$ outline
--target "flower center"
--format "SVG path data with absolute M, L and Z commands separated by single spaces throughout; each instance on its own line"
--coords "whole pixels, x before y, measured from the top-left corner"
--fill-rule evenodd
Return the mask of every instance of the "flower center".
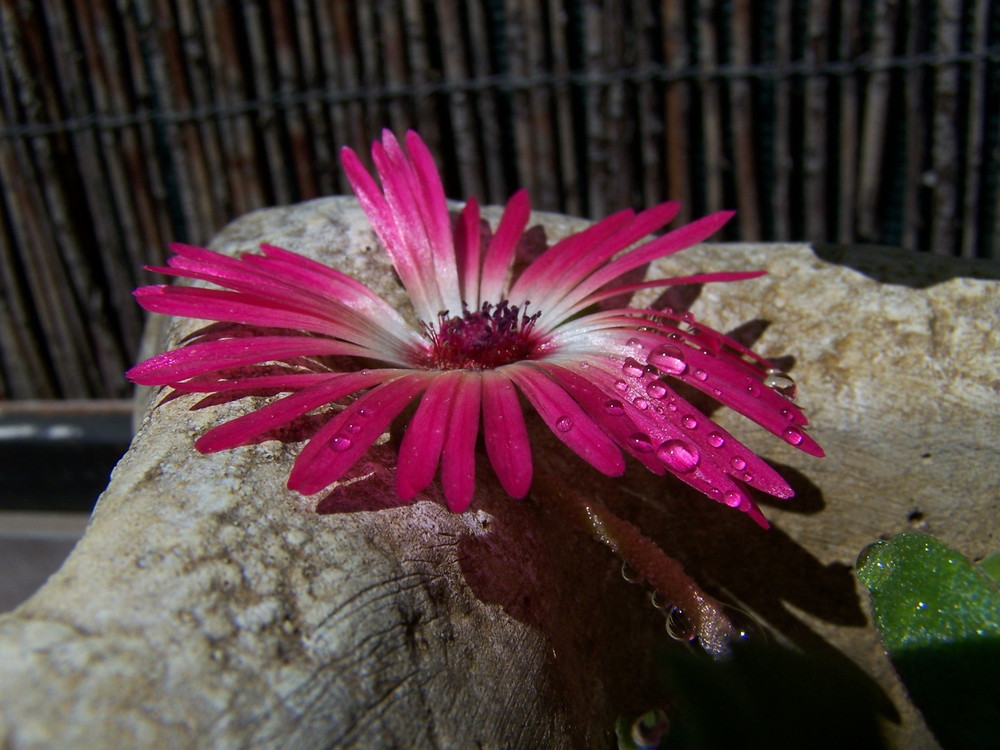
M 425 328 L 433 346 L 431 367 L 444 370 L 463 369 L 481 370 L 492 369 L 531 357 L 536 343 L 530 335 L 533 325 L 540 313 L 529 316 L 504 300 L 495 305 L 486 301 L 478 311 L 465 310 L 462 316 L 448 317 L 448 311 L 440 313 L 436 330 L 426 323 Z

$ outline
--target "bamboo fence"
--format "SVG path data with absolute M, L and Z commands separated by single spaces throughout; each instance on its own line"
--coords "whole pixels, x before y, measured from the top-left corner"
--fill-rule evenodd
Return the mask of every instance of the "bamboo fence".
M 441 161 L 449 196 L 501 203 L 520 185 L 529 188 L 535 207 L 597 218 L 626 205 L 643 207 L 671 197 L 685 202 L 686 218 L 729 206 L 740 211 L 724 238 L 886 244 L 947 255 L 1000 257 L 1000 4 L 982 0 L 661 0 L 328 0 L 0 0 L 0 399 L 120 397 L 128 392 L 121 373 L 134 359 L 143 319 L 129 292 L 147 279 L 141 265 L 159 261 L 169 240 L 204 243 L 226 222 L 252 209 L 349 191 L 336 160 L 341 144 L 363 151 L 383 127 L 418 129 Z

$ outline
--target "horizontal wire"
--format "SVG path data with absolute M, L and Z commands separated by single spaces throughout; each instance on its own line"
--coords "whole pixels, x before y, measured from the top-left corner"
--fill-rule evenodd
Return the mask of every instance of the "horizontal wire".
M 989 62 L 1000 63 L 1000 44 L 977 50 L 943 54 L 934 53 L 877 59 L 862 57 L 849 61 L 809 62 L 780 64 L 722 65 L 709 68 L 697 67 L 674 68 L 661 64 L 607 71 L 575 71 L 514 77 L 507 74 L 425 82 L 420 84 L 339 90 L 309 89 L 296 92 L 278 92 L 269 96 L 221 105 L 206 105 L 183 110 L 139 109 L 125 113 L 99 113 L 49 122 L 35 122 L 0 126 L 0 140 L 16 140 L 63 133 L 116 130 L 155 123 L 171 125 L 236 117 L 274 109 L 285 109 L 314 103 L 343 104 L 351 102 L 425 98 L 429 96 L 496 91 L 507 93 L 541 88 L 598 87 L 624 83 L 632 84 L 745 79 L 780 80 L 796 77 L 835 77 Z

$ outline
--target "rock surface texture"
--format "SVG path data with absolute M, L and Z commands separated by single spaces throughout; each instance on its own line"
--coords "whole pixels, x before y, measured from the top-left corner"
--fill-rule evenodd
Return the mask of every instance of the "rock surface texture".
M 82 747 L 265 748 L 608 748 L 615 715 L 648 707 L 650 652 L 665 637 L 662 620 L 641 588 L 623 582 L 616 558 L 546 509 L 544 496 L 512 501 L 495 488 L 487 465 L 479 465 L 480 489 L 469 513 L 452 516 L 432 491 L 406 507 L 393 501 L 392 444 L 381 445 L 363 459 L 350 479 L 326 494 L 306 499 L 284 488 L 298 444 L 274 441 L 205 457 L 194 452 L 192 441 L 212 425 L 246 411 L 251 400 L 188 411 L 196 397 L 182 397 L 148 410 L 131 448 L 116 469 L 85 536 L 62 569 L 29 601 L 0 619 L 0 746 L 12 748 Z M 623 479 L 607 480 L 541 438 L 536 460 L 637 523 L 711 592 L 753 613 L 783 641 L 822 650 L 861 669 L 891 699 L 900 716 L 887 730 L 898 748 L 936 748 L 884 658 L 851 569 L 860 550 L 881 535 L 922 528 L 976 559 L 997 548 L 1000 498 L 994 466 L 999 423 L 1000 286 L 988 268 L 879 250 L 833 253 L 799 245 L 708 245 L 671 257 L 659 271 L 678 276 L 699 271 L 764 268 L 770 275 L 750 281 L 674 291 L 674 300 L 720 331 L 738 329 L 764 355 L 788 364 L 827 459 L 805 457 L 736 415 L 714 415 L 783 470 L 799 496 L 764 508 L 774 528 L 762 531 L 745 517 L 632 465 Z M 267 241 L 330 263 L 402 304 L 402 292 L 354 199 L 332 198 L 246 215 L 221 232 L 212 247 L 233 254 Z M 582 222 L 541 213 L 534 218 L 552 241 Z M 184 321 L 170 326 L 171 344 L 198 326 Z

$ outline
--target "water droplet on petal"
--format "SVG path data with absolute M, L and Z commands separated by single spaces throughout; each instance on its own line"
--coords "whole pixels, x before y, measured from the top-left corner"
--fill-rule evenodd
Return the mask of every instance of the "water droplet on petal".
M 615 389 L 621 391 L 625 391 L 629 388 L 626 382 L 622 380 L 616 380 L 614 384 Z
M 653 451 L 653 445 L 648 435 L 643 433 L 633 433 L 628 439 L 628 443 L 632 449 L 639 453 L 647 453 Z
M 708 437 L 708 441 L 710 445 L 716 448 L 722 447 L 725 443 L 725 439 L 723 435 L 718 432 L 714 431 L 709 433 Z
M 696 420 L 692 415 L 687 415 L 682 418 L 681 422 L 684 427 L 688 429 L 693 429 L 697 428 L 698 424 L 697 418 Z
M 627 340 L 626 344 L 631 347 L 642 348 L 642 344 L 641 340 L 635 337 L 632 337 Z
M 789 443 L 796 446 L 801 444 L 804 438 L 803 434 L 795 428 L 789 427 L 782 432 L 781 437 Z
M 350 423 L 346 425 L 346 431 L 353 434 L 357 434 L 361 430 L 361 426 L 355 423 Z
M 652 398 L 657 399 L 663 399 L 667 393 L 667 389 L 663 384 L 658 381 L 652 381 L 646 385 L 647 394 Z
M 632 357 L 625 358 L 622 368 L 624 374 L 630 377 L 640 377 L 644 371 L 644 366 Z
M 719 389 L 713 389 L 713 394 L 717 397 L 722 395 L 722 391 Z
M 730 462 L 734 469 L 741 471 L 746 468 L 746 461 L 742 458 L 738 456 L 734 456 Z
M 695 370 L 693 374 L 694 378 L 702 382 L 707 381 L 708 375 L 705 370 L 700 368 Z
M 638 409 L 642 411 L 648 409 L 649 404 L 647 400 L 643 398 L 639 397 L 633 401 L 633 405 Z
M 330 447 L 337 452 L 342 452 L 347 450 L 351 447 L 352 443 L 350 439 L 345 437 L 334 437 L 329 442 Z
M 357 415 L 361 417 L 369 417 L 373 415 L 375 411 L 367 407 L 363 407 L 357 410 Z
M 687 365 L 684 361 L 684 354 L 680 347 L 670 344 L 663 344 L 652 351 L 646 361 L 655 366 L 661 371 L 666 374 L 676 376 L 681 374 L 687 369 Z
M 673 608 L 668 615 L 666 619 L 666 630 L 669 636 L 675 640 L 682 641 L 692 641 L 696 636 L 696 631 L 687 616 L 679 609 Z
M 695 316 L 689 311 L 684 313 L 683 313 L 681 317 L 685 322 L 692 323 L 695 321 Z
M 569 432 L 573 427 L 573 422 L 571 418 L 567 416 L 561 416 L 555 421 L 555 426 L 558 431 L 564 433 Z
M 621 569 L 621 575 L 628 583 L 637 583 L 642 581 L 642 576 L 626 562 L 622 560 Z
M 619 416 L 625 413 L 624 403 L 616 399 L 609 399 L 604 405 L 605 410 L 610 414 L 614 416 Z
M 751 396 L 756 398 L 760 396 L 760 388 L 755 382 L 751 382 L 746 386 L 746 390 Z
M 794 398 L 797 390 L 796 382 L 785 373 L 779 370 L 773 368 L 768 370 L 763 382 L 765 386 L 773 389 L 782 395 L 788 398 Z
M 686 473 L 692 471 L 700 462 L 700 454 L 696 447 L 682 440 L 670 439 L 661 444 L 657 450 L 657 455 L 664 464 L 673 471 L 680 473 Z
M 736 508 L 739 507 L 742 501 L 742 497 L 740 493 L 735 491 L 729 491 L 724 494 L 722 499 L 723 503 L 730 507 Z
M 672 399 L 668 402 L 667 407 L 667 409 L 672 412 L 676 412 L 678 408 L 677 405 L 673 399 Z

